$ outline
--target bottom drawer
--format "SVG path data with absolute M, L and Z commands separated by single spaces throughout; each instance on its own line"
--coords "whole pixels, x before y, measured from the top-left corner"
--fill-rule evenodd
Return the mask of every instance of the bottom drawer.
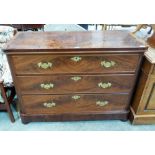
M 51 115 L 58 114 L 85 114 L 83 113 L 88 114 L 113 113 L 121 111 L 127 110 L 128 106 L 128 101 L 129 95 L 127 94 L 103 94 L 95 94 L 85 95 L 75 94 L 73 95 L 26 95 L 22 96 L 22 113 L 34 115 L 37 114 L 41 115 L 42 114 L 53 114 Z

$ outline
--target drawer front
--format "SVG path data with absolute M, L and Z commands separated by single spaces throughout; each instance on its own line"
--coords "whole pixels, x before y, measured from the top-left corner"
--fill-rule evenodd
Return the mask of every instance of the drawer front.
M 55 115 L 62 114 L 70 114 L 75 113 L 73 114 L 84 113 L 105 113 L 111 113 L 123 111 L 127 109 L 128 107 L 128 94 L 118 95 L 109 94 L 105 95 L 83 95 L 75 94 L 73 95 L 26 95 L 22 96 L 22 102 L 23 100 L 22 109 L 23 109 L 22 113 L 29 114 L 57 114 Z
M 22 55 L 12 56 L 13 62 L 15 67 L 15 71 L 17 75 L 24 74 L 46 74 L 77 73 L 119 73 L 117 72 L 123 73 L 127 72 L 134 73 L 139 59 L 139 55 L 138 54 L 132 55 L 126 54 L 122 55 L 110 54 L 112 55 L 85 56 L 74 56 L 76 55 L 69 56 L 65 56 L 45 55 Z
M 19 86 L 22 94 L 56 94 L 73 93 L 71 92 L 78 93 L 116 93 L 120 92 L 121 93 L 130 92 L 131 88 L 132 88 L 134 79 L 134 75 L 130 74 L 128 75 L 110 75 L 112 76 L 106 75 L 97 76 L 89 75 L 78 75 L 74 76 L 64 75 L 41 76 L 19 76 L 17 80 L 18 80 Z

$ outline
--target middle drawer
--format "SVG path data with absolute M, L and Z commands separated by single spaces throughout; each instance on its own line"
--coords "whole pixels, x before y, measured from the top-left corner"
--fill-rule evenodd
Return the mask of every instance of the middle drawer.
M 74 76 L 68 75 L 61 75 L 41 76 L 19 76 L 18 75 L 17 80 L 20 84 L 19 83 L 20 90 L 22 94 L 57 94 L 78 93 L 119 93 L 117 92 L 124 93 L 128 93 L 131 89 L 133 87 L 134 75 L 131 74 L 127 75 L 122 74 L 120 75 L 78 75 Z

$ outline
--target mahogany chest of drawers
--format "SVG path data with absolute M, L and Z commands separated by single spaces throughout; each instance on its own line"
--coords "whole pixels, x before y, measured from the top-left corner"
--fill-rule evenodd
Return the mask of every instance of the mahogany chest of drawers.
M 21 32 L 16 35 L 14 39 L 10 42 L 5 50 L 11 69 L 17 94 L 18 94 L 21 119 L 23 123 L 26 123 L 34 121 L 64 121 L 85 120 L 114 119 L 127 120 L 128 118 L 130 103 L 134 89 L 144 52 L 147 48 L 141 43 L 134 39 L 128 32 L 122 31 L 88 32 Z

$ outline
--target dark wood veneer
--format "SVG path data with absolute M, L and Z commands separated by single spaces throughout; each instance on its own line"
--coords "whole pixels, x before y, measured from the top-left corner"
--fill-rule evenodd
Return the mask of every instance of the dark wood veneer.
M 71 75 L 65 75 L 61 76 L 57 75 L 39 76 L 18 76 L 17 79 L 20 84 L 20 90 L 22 94 L 60 94 L 73 93 L 71 92 L 78 93 L 126 93 L 130 92 L 133 85 L 134 76 L 132 73 L 131 75 L 127 74 L 121 74 L 119 75 L 115 74 L 109 75 L 110 74 L 106 75 Z M 103 88 L 98 86 L 99 82 L 100 84 L 101 82 L 107 84 L 107 83 L 111 83 L 111 87 Z M 46 89 L 41 87 L 41 84 L 49 85 L 50 84 L 54 84 L 54 86 L 55 87 Z M 79 77 L 82 78 L 77 81 L 73 81 L 75 80 L 71 79 L 75 77 Z
M 63 121 L 86 120 L 109 119 L 116 119 L 127 120 L 129 112 L 130 103 L 141 64 L 143 54 L 147 48 L 143 44 L 132 38 L 128 32 L 116 31 L 107 31 L 105 32 L 26 32 L 18 33 L 16 37 L 10 42 L 5 50 L 8 58 L 15 85 L 19 100 L 21 118 L 23 123 L 27 123 L 33 121 Z M 52 63 L 52 68 L 45 69 L 38 67 L 38 62 L 48 62 Z M 40 88 L 40 84 L 47 84 L 51 82 L 55 84 L 53 89 L 44 89 Z M 108 83 L 108 82 L 112 83 L 111 87 L 104 89 L 98 87 L 98 82 Z M 115 65 L 110 67 L 105 67 L 101 66 L 101 61 L 111 62 L 111 61 L 115 62 Z M 56 106 L 51 108 L 44 107 L 44 103 L 56 103 Z M 101 106 L 96 105 L 96 101 L 108 101 L 108 104 Z M 80 56 L 81 60 L 76 62 L 71 60 L 71 57 Z M 82 80 L 76 81 L 70 79 L 75 76 L 80 76 Z M 71 98 L 76 95 L 81 97 L 75 101 Z
M 80 96 L 80 98 L 76 100 L 72 98 L 75 94 L 70 94 L 71 95 L 26 95 L 22 96 L 23 103 L 22 108 L 23 106 L 23 110 L 22 113 L 29 114 L 69 114 L 88 113 L 92 114 L 103 113 L 120 113 L 118 112 L 123 111 L 127 110 L 128 100 L 128 94 L 98 94 L 94 95 L 90 94 L 91 95 L 76 94 L 76 95 Z M 96 105 L 97 100 L 98 101 L 107 101 L 109 102 L 107 105 L 103 106 Z M 53 102 L 57 105 L 54 107 L 50 107 L 48 108 L 43 105 L 45 103 L 50 103 Z
M 126 50 L 145 50 L 146 46 L 132 37 L 127 31 L 113 31 L 109 30 L 111 31 L 89 31 L 83 32 L 85 31 L 73 32 L 18 32 L 18 33 L 14 39 L 8 45 L 6 51 L 15 50 L 21 52 L 20 50 L 44 50 L 49 51 L 57 49 L 57 50 L 74 49 L 74 50 L 78 49 L 83 50 L 81 49 L 91 50 L 102 49 L 103 51 L 107 49 L 110 50 L 119 50 L 117 49 Z
M 140 55 L 139 54 L 129 55 L 122 54 L 104 55 L 98 55 L 100 56 L 92 55 L 88 55 L 82 56 L 78 54 L 78 51 L 75 55 L 69 56 L 63 55 L 65 56 L 60 55 L 56 56 L 50 55 L 16 55 L 12 57 L 14 65 L 16 69 L 16 71 L 15 69 L 17 75 L 26 74 L 51 74 L 80 73 L 97 73 L 127 73 L 125 72 L 135 73 L 135 72 Z M 113 61 L 117 64 L 116 65 L 110 68 L 104 68 L 106 67 L 100 65 L 102 61 L 111 62 L 109 61 Z M 46 63 L 48 62 L 52 63 L 52 67 L 47 69 L 45 69 L 39 68 L 37 64 L 40 62 Z M 80 56 L 81 60 L 78 62 L 76 62 L 70 59 L 76 56 Z

